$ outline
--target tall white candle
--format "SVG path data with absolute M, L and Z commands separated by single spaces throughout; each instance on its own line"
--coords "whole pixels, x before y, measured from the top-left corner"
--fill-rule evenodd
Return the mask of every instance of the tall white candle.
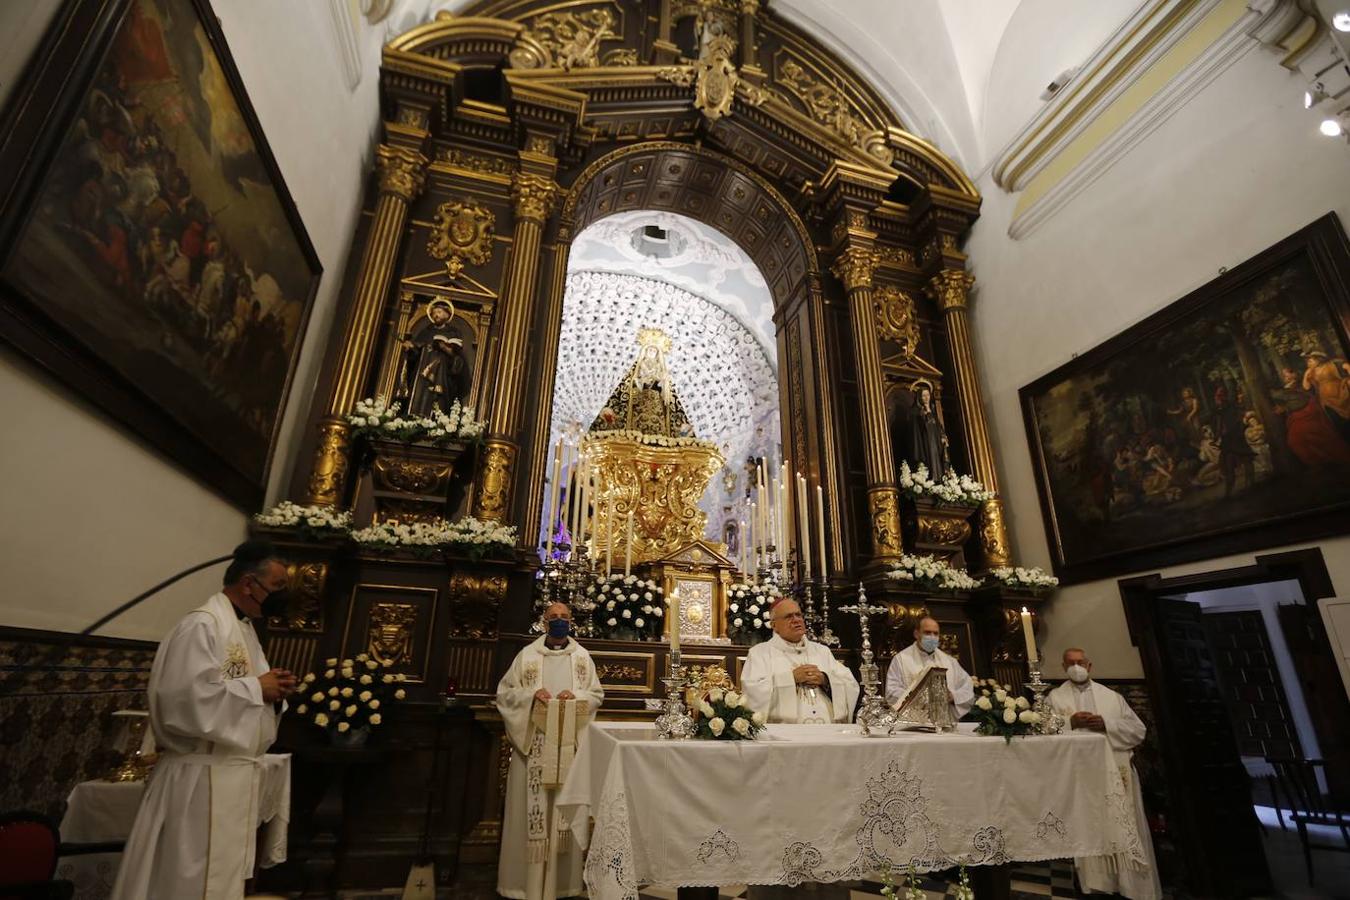
M 803 577 L 808 581 L 811 577 L 812 559 L 809 529 L 808 498 L 806 479 L 799 473 L 797 477 L 797 533 L 803 561 Z
M 585 546 L 586 542 L 589 470 L 585 457 L 579 454 L 578 475 L 578 500 L 576 542 L 578 547 Z
M 789 564 L 787 515 L 788 499 L 788 487 L 786 483 L 786 472 L 779 482 L 778 524 L 779 532 L 780 560 L 784 583 L 789 583 Z
M 549 493 L 548 511 L 546 518 L 546 550 L 545 561 L 550 560 L 552 556 L 557 518 L 557 509 L 560 491 L 562 442 L 560 438 L 555 446 L 553 460 L 552 476 Z
M 615 512 L 613 499 L 610 498 L 608 504 L 608 512 L 606 524 L 606 535 L 605 568 L 604 573 L 607 577 L 613 570 L 612 559 L 613 561 L 613 548 L 614 520 Z
M 748 555 L 747 532 L 747 525 L 746 520 L 741 519 L 739 523 L 740 529 L 740 555 L 739 559 L 741 570 L 744 575 L 748 570 Z
M 824 516 L 823 487 L 817 484 L 817 506 L 819 546 L 820 550 L 819 557 L 820 572 L 823 580 L 828 577 L 828 557 L 826 552 L 825 539 Z
M 667 625 L 669 636 L 669 646 L 672 653 L 678 651 L 680 647 L 680 605 L 679 590 L 675 587 L 667 601 L 668 606 Z
M 1039 661 L 1039 658 L 1032 625 L 1032 615 L 1024 605 L 1021 611 L 1021 620 L 1024 636 L 1028 661 L 1032 663 Z
M 625 553 L 625 577 L 631 576 L 631 569 L 634 535 L 634 511 L 630 509 L 627 515 L 626 544 Z
M 760 541 L 758 523 L 759 515 L 758 504 L 752 501 L 750 504 L 750 513 L 752 525 L 750 538 L 753 551 L 755 568 L 758 569 L 760 552 L 759 547 Z

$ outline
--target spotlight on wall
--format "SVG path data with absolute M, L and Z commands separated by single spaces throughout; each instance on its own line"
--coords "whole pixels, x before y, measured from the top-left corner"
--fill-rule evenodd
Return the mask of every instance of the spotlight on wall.
M 1340 121 L 1336 118 L 1325 118 L 1320 125 L 1320 131 L 1324 136 L 1331 137 L 1339 137 L 1344 133 L 1344 129 Z
M 1335 28 L 1342 32 L 1350 32 L 1350 10 L 1343 10 L 1334 14 L 1332 18 L 1332 23 Z

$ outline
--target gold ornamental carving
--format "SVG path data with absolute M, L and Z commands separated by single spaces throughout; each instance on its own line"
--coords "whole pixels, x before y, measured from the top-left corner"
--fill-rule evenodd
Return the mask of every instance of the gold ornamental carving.
M 908 361 L 914 357 L 918 349 L 920 334 L 914 299 L 907 293 L 894 285 L 886 285 L 874 291 L 874 301 L 876 305 L 878 333 L 884 338 L 892 341 L 899 345 L 903 358 Z
M 615 663 L 599 663 L 596 667 L 597 675 L 602 682 L 615 680 L 632 682 L 645 678 L 645 672 L 637 667 L 632 665 Z
M 952 656 L 958 656 L 960 652 L 960 644 L 959 637 L 956 633 L 950 632 L 942 632 L 939 636 L 939 649 L 944 652 Z
M 349 468 L 350 428 L 345 422 L 333 419 L 326 419 L 319 424 L 319 436 L 307 489 L 306 500 L 312 504 L 335 506 L 341 502 Z
M 510 177 L 517 171 L 514 162 L 500 157 L 471 153 L 456 147 L 441 146 L 437 150 L 437 162 L 479 174 Z
M 381 602 L 373 605 L 371 610 L 366 652 L 377 662 L 383 665 L 395 666 L 412 660 L 413 630 L 417 617 L 417 607 L 411 603 Z
M 566 72 L 574 68 L 593 68 L 601 65 L 600 46 L 603 41 L 622 39 L 615 31 L 616 21 L 614 13 L 608 9 L 590 9 L 582 11 L 570 11 L 545 14 L 533 19 L 522 33 L 516 47 L 508 54 L 511 67 L 521 69 L 560 68 Z
M 523 219 L 542 223 L 549 215 L 559 194 L 559 186 L 547 177 L 531 173 L 521 173 L 514 178 L 512 189 L 512 196 L 516 215 Z
M 897 558 L 902 554 L 902 546 L 897 491 L 890 487 L 871 488 L 868 493 L 869 518 L 872 526 L 873 554 L 874 559 Z
M 850 292 L 859 289 L 871 288 L 878 261 L 876 252 L 864 247 L 850 246 L 841 252 L 836 259 L 831 270 Z
M 425 174 L 424 170 L 427 160 L 421 153 L 404 148 L 381 144 L 377 150 L 376 161 L 376 169 L 380 193 L 390 194 L 408 203 L 420 195 L 425 183 Z
M 958 548 L 968 540 L 972 532 L 971 524 L 966 519 L 920 515 L 918 519 L 917 540 L 922 543 L 952 546 Z
M 484 448 L 481 474 L 474 506 L 474 514 L 479 518 L 499 522 L 504 521 L 511 498 L 515 465 L 518 449 L 512 444 L 499 440 L 489 439 Z
M 1011 552 L 1008 545 L 1006 524 L 1004 518 L 1001 497 L 984 501 L 981 508 L 980 543 L 986 569 L 1011 565 Z
M 928 286 L 928 291 L 944 312 L 955 309 L 963 308 L 967 305 L 969 292 L 975 281 L 974 276 L 964 271 L 948 269 L 940 272 L 931 279 Z
M 852 105 L 841 91 L 816 79 L 797 60 L 787 59 L 779 67 L 776 84 L 784 88 L 800 100 L 813 120 L 832 131 L 851 146 L 862 150 L 885 165 L 890 165 L 894 159 L 894 152 L 888 147 L 884 130 L 869 128 L 867 123 L 854 113 Z
M 268 630 L 283 630 L 295 632 L 322 633 L 324 628 L 323 597 L 329 570 L 328 564 L 323 562 L 296 562 L 287 565 L 289 596 L 288 608 L 283 616 L 268 617 Z
M 475 573 L 460 570 L 451 575 L 447 591 L 447 596 L 451 610 L 451 637 L 479 640 L 495 640 L 498 633 L 498 611 L 506 596 L 508 580 L 505 575 Z
M 428 494 L 443 486 L 453 471 L 453 467 L 448 464 L 386 457 L 377 458 L 373 468 L 377 476 L 377 483 L 401 492 L 412 494 Z
M 432 258 L 445 261 L 448 278 L 453 282 L 463 270 L 466 263 L 481 266 L 490 262 L 493 250 L 495 216 L 492 211 L 468 199 L 442 202 L 436 211 L 426 251 Z

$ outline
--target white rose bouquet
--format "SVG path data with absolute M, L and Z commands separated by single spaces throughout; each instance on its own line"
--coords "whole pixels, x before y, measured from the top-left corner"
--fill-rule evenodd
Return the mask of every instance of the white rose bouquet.
M 766 720 L 763 714 L 750 709 L 743 695 L 734 691 L 714 687 L 694 704 L 693 714 L 696 722 L 695 738 L 710 740 L 751 740 L 763 729 Z
M 401 403 L 388 404 L 383 397 L 358 401 L 348 419 L 356 437 L 399 441 L 405 443 L 428 443 L 439 446 L 457 442 L 475 442 L 481 439 L 486 423 L 475 419 L 472 407 L 463 406 L 457 399 L 448 411 L 441 411 L 437 406 L 429 417 L 401 416 Z
M 324 668 L 304 676 L 292 702 L 293 713 L 327 732 L 333 743 L 358 746 L 364 743 L 371 730 L 380 726 L 390 705 L 405 698 L 406 674 L 389 672 L 390 661 L 379 662 L 364 652 L 353 658 L 329 658 L 324 661 Z
M 888 575 L 890 579 L 912 583 L 919 587 L 935 590 L 973 590 L 981 586 L 982 581 L 970 575 L 964 570 L 954 568 L 944 561 L 930 555 L 917 556 L 903 553 Z
M 440 551 L 455 552 L 476 559 L 489 555 L 506 555 L 515 547 L 516 527 L 481 521 L 469 516 L 452 522 L 441 519 L 403 523 L 396 520 L 385 520 L 351 533 L 352 539 L 363 546 L 379 551 L 406 550 L 418 555 L 430 556 Z
M 254 516 L 253 521 L 262 527 L 293 529 L 313 538 L 344 537 L 349 533 L 351 525 L 351 513 L 332 506 L 302 506 L 289 501 L 283 501 L 275 506 Z
M 772 606 L 782 595 L 777 586 L 770 584 L 758 584 L 742 582 L 731 587 L 728 592 L 726 616 L 726 632 L 733 642 L 752 646 L 770 638 L 772 634 L 770 611 Z
M 962 721 L 979 722 L 978 734 L 990 736 L 1002 736 L 1008 742 L 1015 736 L 1036 733 L 1041 720 L 1039 714 L 1030 709 L 1030 704 L 1025 696 L 1015 696 L 1009 686 L 990 679 L 977 679 L 972 680 L 976 697 L 974 704 Z
M 1006 586 L 1012 588 L 1029 590 L 1035 593 L 1046 593 L 1059 585 L 1059 579 L 1048 574 L 1038 567 L 999 567 L 991 570 L 990 575 L 993 579 Z
M 977 506 L 986 500 L 992 499 L 997 495 L 981 483 L 965 475 L 958 475 L 952 470 L 948 470 L 939 481 L 934 481 L 925 465 L 921 464 L 914 470 L 910 470 L 907 462 L 901 462 L 899 485 L 902 492 L 914 498 L 929 498 L 940 502 L 964 506 Z
M 604 574 L 598 575 L 586 589 L 586 598 L 596 604 L 592 616 L 592 625 L 597 637 L 619 640 L 659 640 L 663 629 L 665 605 L 663 589 L 653 581 L 641 579 L 634 575 Z

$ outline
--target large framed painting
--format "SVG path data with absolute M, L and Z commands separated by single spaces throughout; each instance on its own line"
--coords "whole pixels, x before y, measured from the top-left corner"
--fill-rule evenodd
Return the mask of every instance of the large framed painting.
M 0 122 L 0 336 L 240 507 L 256 509 L 262 498 L 277 432 L 321 267 L 259 126 L 208 0 L 70 0 L 61 9 Z
M 1124 332 L 1019 391 L 1055 570 L 1064 582 L 1075 582 L 1350 531 L 1350 245 L 1340 221 L 1331 213 Z

